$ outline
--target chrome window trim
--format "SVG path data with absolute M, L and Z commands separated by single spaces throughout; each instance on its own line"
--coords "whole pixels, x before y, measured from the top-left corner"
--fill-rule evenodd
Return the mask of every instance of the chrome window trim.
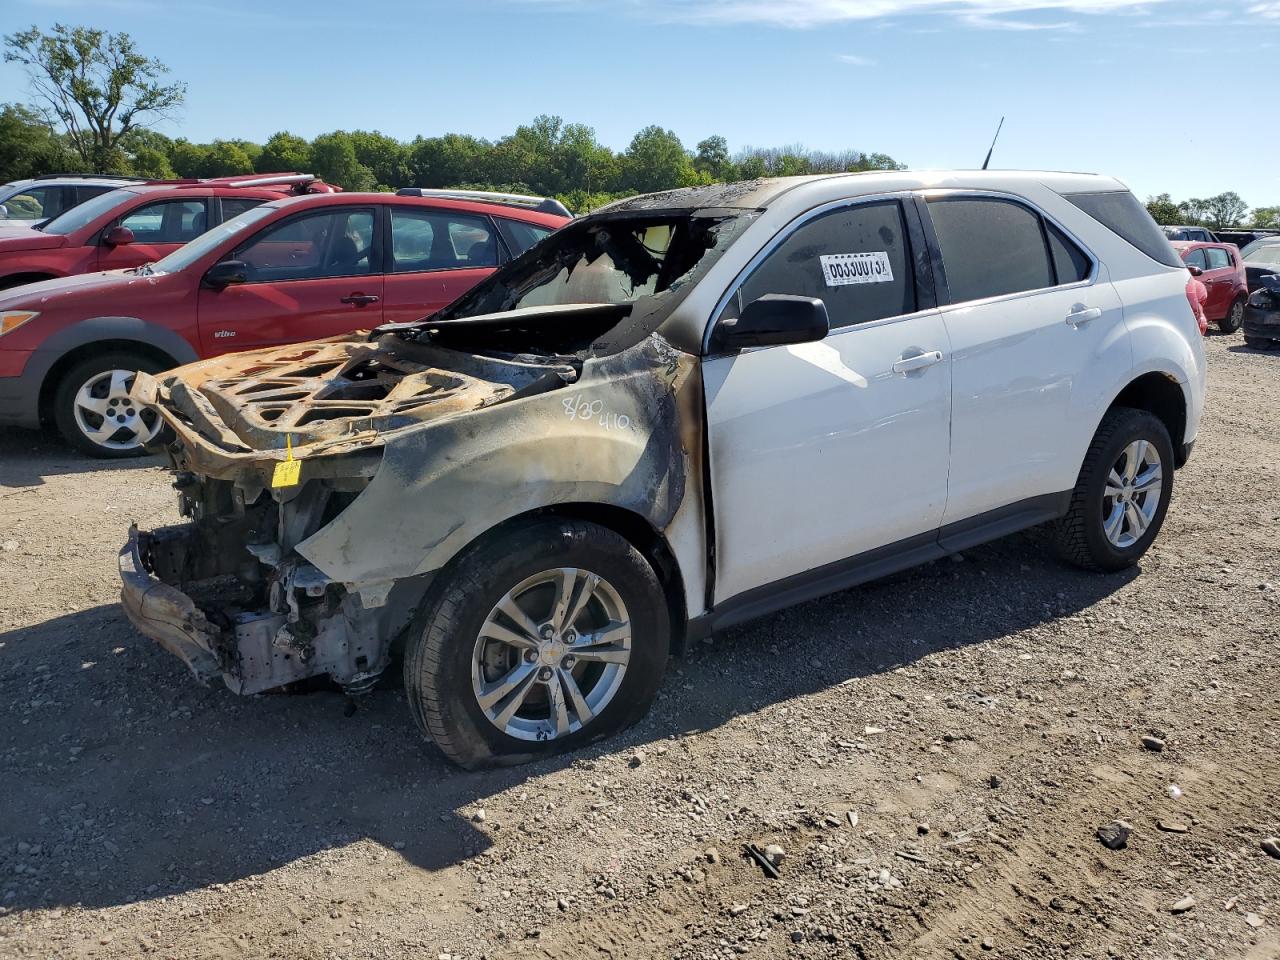
M 825 203 L 802 212 L 782 226 L 752 257 L 729 284 L 724 292 L 717 300 L 705 329 L 702 341 L 702 352 L 704 357 L 709 356 L 712 334 L 720 316 L 731 298 L 761 263 L 796 231 L 811 221 L 833 210 L 891 200 L 907 202 L 915 195 L 916 191 L 906 190 L 887 193 L 843 198 Z M 936 312 L 936 308 L 931 308 L 903 315 L 896 315 L 862 323 L 848 324 L 832 328 L 830 335 L 847 330 Z M 910 228 L 903 211 L 904 235 L 909 236 Z
M 1086 289 L 1095 285 L 1099 279 L 1101 261 L 1088 245 L 1075 233 L 1033 201 L 1023 196 L 1002 191 L 964 188 L 939 188 L 919 191 L 918 195 L 927 202 L 932 198 L 972 197 L 1008 201 L 1024 207 L 1051 224 L 1077 245 L 1091 263 L 1090 274 L 1084 280 L 970 300 L 954 301 L 939 305 L 938 309 L 945 313 L 960 308 L 1018 300 L 1052 291 L 1078 289 Z M 945 271 L 945 256 L 939 243 L 938 253 L 943 259 L 943 266 Z M 948 281 L 947 293 L 950 298 L 950 285 Z

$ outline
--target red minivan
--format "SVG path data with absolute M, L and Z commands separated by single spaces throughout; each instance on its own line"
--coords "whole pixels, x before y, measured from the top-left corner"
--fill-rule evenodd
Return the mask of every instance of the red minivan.
M 339 193 L 283 198 L 259 205 L 215 227 L 156 262 L 130 270 L 115 270 L 29 284 L 0 293 L 0 425 L 33 426 L 52 421 L 72 445 L 93 456 L 134 456 L 160 429 L 153 412 L 135 407 L 129 396 L 134 370 L 156 372 L 217 354 L 337 335 L 386 323 L 417 320 L 447 305 L 508 259 L 518 255 L 570 219 L 562 205 L 539 198 L 414 190 L 399 195 Z
M 1209 322 L 1215 322 L 1224 333 L 1233 333 L 1241 328 L 1248 294 L 1246 270 L 1238 248 L 1234 244 L 1184 241 L 1173 241 L 1172 245 L 1193 273 L 1204 283 L 1208 291 L 1208 297 L 1204 304 L 1204 313 Z

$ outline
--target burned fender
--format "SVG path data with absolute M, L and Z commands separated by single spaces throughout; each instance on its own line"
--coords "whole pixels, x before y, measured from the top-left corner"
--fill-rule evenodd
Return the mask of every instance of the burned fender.
M 370 484 L 337 518 L 297 546 L 298 552 L 332 579 L 354 585 L 390 581 L 438 570 L 471 542 L 504 521 L 529 512 L 566 503 L 609 504 L 643 516 L 656 530 L 665 532 L 700 479 L 701 393 L 696 360 L 653 335 L 621 353 L 586 359 L 579 380 L 548 393 L 518 399 L 442 420 L 387 438 L 383 459 Z

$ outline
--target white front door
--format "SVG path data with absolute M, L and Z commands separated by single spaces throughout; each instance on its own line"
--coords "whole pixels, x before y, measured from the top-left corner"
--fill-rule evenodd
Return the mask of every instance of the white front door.
M 833 332 L 820 343 L 757 348 L 704 361 L 716 546 L 715 600 L 717 604 L 750 590 L 936 530 L 946 503 L 951 393 L 949 343 L 937 309 L 919 310 L 911 244 L 899 201 L 883 200 L 822 211 L 795 228 L 758 263 L 728 302 L 722 316 L 734 316 L 750 301 L 769 293 L 819 297 L 826 303 Z
M 1131 363 L 1122 306 L 1116 291 L 1083 249 L 1054 224 L 1023 203 L 1006 199 L 957 193 L 929 197 L 928 208 L 940 249 L 951 304 L 941 307 L 952 349 L 953 396 L 949 496 L 943 521 L 946 525 L 1072 489 L 1097 423 L 1091 415 L 1097 399 L 1097 382 L 1113 383 L 1120 373 L 1107 368 Z

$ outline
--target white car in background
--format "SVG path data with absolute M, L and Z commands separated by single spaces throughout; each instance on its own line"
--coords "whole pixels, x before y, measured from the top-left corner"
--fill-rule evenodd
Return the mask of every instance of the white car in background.
M 1202 415 L 1206 366 L 1183 263 L 1139 201 L 1113 178 L 1055 173 L 882 173 L 778 179 L 694 188 L 628 199 L 562 227 L 433 317 L 349 337 L 216 358 L 153 377 L 140 373 L 133 393 L 164 417 L 186 525 L 131 534 L 120 560 L 125 608 L 136 625 L 206 676 L 247 694 L 326 673 L 353 694 L 367 693 L 403 642 L 406 690 L 419 727 L 460 765 L 507 763 L 570 748 L 612 732 L 643 715 L 658 690 L 671 645 L 1039 524 L 1052 522 L 1061 554 L 1082 567 L 1109 572 L 1135 564 L 1157 536 Z
M 98 175 L 55 174 L 29 179 L 14 181 L 0 186 L 0 227 L 37 227 L 95 196 L 126 186 L 143 182 L 141 178 Z

